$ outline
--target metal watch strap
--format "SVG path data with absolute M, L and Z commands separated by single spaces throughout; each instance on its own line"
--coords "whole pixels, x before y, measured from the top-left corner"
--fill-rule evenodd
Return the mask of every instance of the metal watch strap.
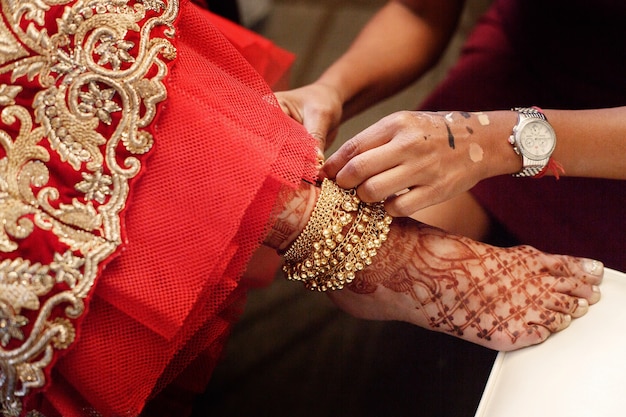
M 534 166 L 527 166 L 521 171 L 517 173 L 512 174 L 513 177 L 532 177 L 538 174 L 543 170 L 545 166 L 544 165 L 538 166 L 536 166 L 532 165 Z
M 528 117 L 541 119 L 542 120 L 547 121 L 547 119 L 543 113 L 536 108 L 532 107 L 528 108 L 526 107 L 517 107 L 512 109 L 513 110 L 518 112 L 519 113 L 523 114 Z

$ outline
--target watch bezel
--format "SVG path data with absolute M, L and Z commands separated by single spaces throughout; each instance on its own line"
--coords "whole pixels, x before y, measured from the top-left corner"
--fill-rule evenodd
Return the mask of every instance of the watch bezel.
M 519 121 L 519 122 L 515 129 L 514 139 L 515 139 L 516 146 L 520 153 L 527 158 L 534 161 L 542 161 L 548 159 L 554 151 L 556 144 L 556 135 L 554 130 L 550 123 L 544 119 L 534 118 L 528 118 L 528 117 Z M 532 152 L 523 146 L 521 138 L 521 135 L 525 128 L 532 123 L 539 123 L 546 127 L 550 133 L 551 146 L 549 150 L 539 155 Z

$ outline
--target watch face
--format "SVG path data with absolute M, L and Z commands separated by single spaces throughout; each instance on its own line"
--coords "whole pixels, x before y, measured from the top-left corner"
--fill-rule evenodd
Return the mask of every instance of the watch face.
M 522 127 L 518 137 L 520 150 L 529 158 L 539 160 L 547 158 L 551 153 L 555 145 L 555 135 L 553 130 L 550 125 L 540 120 L 531 120 Z

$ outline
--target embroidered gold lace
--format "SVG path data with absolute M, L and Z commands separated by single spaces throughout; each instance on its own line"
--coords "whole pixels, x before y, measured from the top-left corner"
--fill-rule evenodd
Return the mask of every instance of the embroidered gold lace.
M 83 314 L 85 300 L 93 286 L 101 264 L 113 255 L 122 241 L 120 213 L 127 203 L 129 181 L 140 172 L 143 154 L 150 150 L 154 139 L 147 129 L 154 120 L 157 104 L 167 97 L 163 81 L 167 71 L 166 61 L 175 58 L 175 50 L 169 39 L 173 36 L 173 23 L 178 11 L 178 2 L 161 0 L 91 0 L 75 1 L 53 0 L 1 0 L 0 41 L 0 213 L 0 390 L 4 415 L 20 415 L 21 397 L 46 384 L 44 371 L 58 350 L 71 346 L 75 336 L 75 320 Z M 51 259 L 23 249 L 22 245 L 35 239 L 55 249 Z

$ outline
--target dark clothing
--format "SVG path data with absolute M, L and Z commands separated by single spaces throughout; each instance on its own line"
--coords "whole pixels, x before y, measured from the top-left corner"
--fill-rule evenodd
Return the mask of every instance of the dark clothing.
M 461 57 L 446 79 L 421 107 L 430 110 L 492 110 L 535 105 L 543 108 L 576 109 L 616 107 L 626 105 L 626 26 L 626 2 L 605 0 L 594 3 L 592 7 L 582 0 L 549 2 L 496 0 L 490 10 L 480 21 L 464 47 Z M 601 260 L 606 266 L 626 271 L 626 185 L 624 181 L 562 177 L 558 181 L 551 177 L 540 179 L 525 179 L 501 176 L 482 181 L 471 191 L 493 218 L 519 243 L 530 244 L 543 251 L 588 257 Z
M 236 0 L 194 0 L 194 2 L 216 14 L 226 18 L 236 23 L 241 23 L 238 4 Z

